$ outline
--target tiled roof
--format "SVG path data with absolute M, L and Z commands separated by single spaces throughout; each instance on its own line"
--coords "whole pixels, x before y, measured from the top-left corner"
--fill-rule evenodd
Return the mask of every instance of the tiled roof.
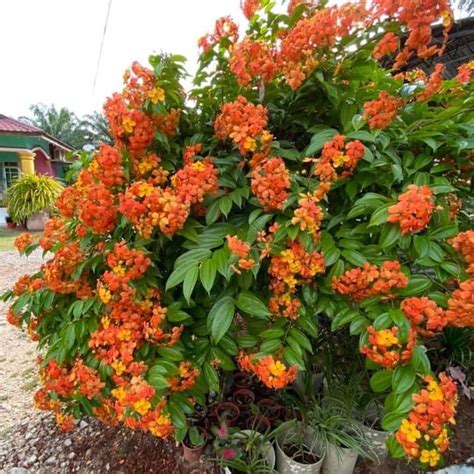
M 1 114 L 0 115 L 0 132 L 23 133 L 30 134 L 34 133 L 41 134 L 45 134 L 41 129 L 14 119 Z

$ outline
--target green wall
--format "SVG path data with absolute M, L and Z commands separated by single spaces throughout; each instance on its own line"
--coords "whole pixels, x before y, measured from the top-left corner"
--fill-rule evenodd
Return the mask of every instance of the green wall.
M 0 163 L 9 162 L 17 162 L 19 165 L 19 158 L 16 152 L 5 152 L 0 150 Z
M 0 134 L 0 147 L 23 148 L 28 149 L 32 149 L 38 147 L 42 148 L 49 156 L 49 142 L 38 136 L 20 135 L 11 134 L 9 135 L 4 134 Z

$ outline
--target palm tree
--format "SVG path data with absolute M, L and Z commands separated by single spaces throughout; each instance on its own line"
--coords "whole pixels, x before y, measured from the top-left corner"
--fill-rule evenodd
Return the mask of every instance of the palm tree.
M 461 10 L 461 11 L 467 13 L 465 14 L 470 15 L 474 14 L 474 1 L 472 0 L 458 0 L 453 3 Z
M 90 139 L 90 143 L 97 147 L 99 143 L 113 144 L 113 139 L 110 132 L 108 123 L 103 113 L 95 111 L 93 113 L 85 116 L 83 121 L 85 125 L 89 132 Z
M 58 110 L 54 105 L 48 106 L 43 104 L 30 105 L 31 117 L 19 117 L 20 120 L 37 127 L 49 134 L 71 145 L 73 148 L 80 149 L 89 142 L 89 134 L 84 122 L 77 117 L 72 111 L 64 107 Z

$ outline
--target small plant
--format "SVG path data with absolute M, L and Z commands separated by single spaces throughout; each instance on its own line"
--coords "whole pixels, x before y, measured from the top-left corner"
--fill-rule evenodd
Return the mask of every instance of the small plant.
M 46 176 L 28 175 L 24 175 L 17 180 L 9 189 L 7 194 L 8 212 L 12 220 L 17 223 L 22 223 L 37 212 L 44 211 L 51 212 L 55 210 L 55 201 L 63 190 L 63 186 L 53 178 Z
M 198 427 L 194 426 L 189 429 L 188 434 L 186 440 L 186 444 L 191 447 L 196 447 L 196 448 L 201 446 L 206 443 L 204 442 L 206 441 L 203 435 L 200 431 Z

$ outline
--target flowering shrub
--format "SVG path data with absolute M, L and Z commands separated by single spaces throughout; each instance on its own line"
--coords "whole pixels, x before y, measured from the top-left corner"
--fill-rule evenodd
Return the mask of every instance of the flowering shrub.
M 36 275 L 22 277 L 6 298 L 14 299 L 7 319 L 17 326 L 25 325 L 42 350 L 40 370 L 43 387 L 34 398 L 39 408 L 55 411 L 59 423 L 68 430 L 83 412 L 110 424 L 122 423 L 161 436 L 183 440 L 196 403 L 205 405 L 221 391 L 225 373 L 241 368 L 271 389 L 282 390 L 294 381 L 298 371 L 310 370 L 319 328 L 338 331 L 345 326 L 365 359 L 372 390 L 385 395 L 384 429 L 397 432 L 389 442 L 392 455 L 416 457 L 423 466 L 435 466 L 448 446 L 449 427 L 456 412 L 456 387 L 446 374 L 436 378 L 425 347 L 447 326 L 472 327 L 474 323 L 473 239 L 466 205 L 469 201 L 472 148 L 471 65 L 462 66 L 456 79 L 442 80 L 443 67 L 438 65 L 430 77 L 421 71 L 398 71 L 411 57 L 434 57 L 445 45 L 431 45 L 431 22 L 442 19 L 446 34 L 453 18 L 446 1 L 375 0 L 369 8 L 360 3 L 326 7 L 302 1 L 290 1 L 288 14 L 272 12 L 269 0 L 246 0 L 242 6 L 250 25 L 243 39 L 231 18 L 218 19 L 214 32 L 200 39 L 200 66 L 188 101 L 180 84 L 183 57 L 153 56 L 148 68 L 135 63 L 125 75 L 123 92 L 111 95 L 104 108 L 116 144 L 101 146 L 76 174 L 74 183 L 64 190 L 57 203 L 59 212 L 47 225 L 39 244 L 51 257 Z M 28 236 L 18 239 L 18 249 L 27 254 L 37 246 Z M 383 69 L 377 61 L 388 56 L 394 61 L 393 71 Z

